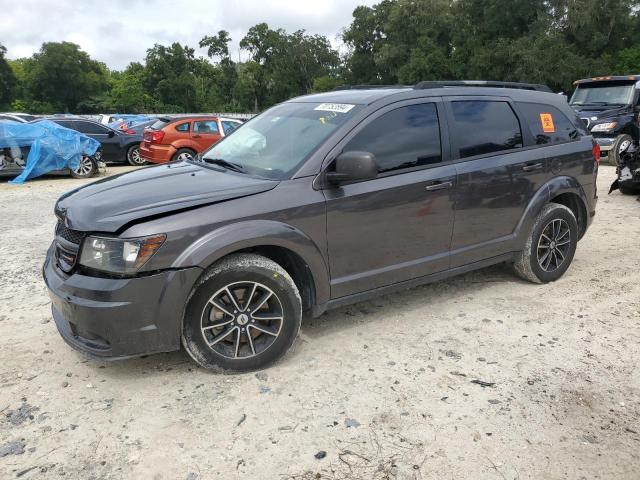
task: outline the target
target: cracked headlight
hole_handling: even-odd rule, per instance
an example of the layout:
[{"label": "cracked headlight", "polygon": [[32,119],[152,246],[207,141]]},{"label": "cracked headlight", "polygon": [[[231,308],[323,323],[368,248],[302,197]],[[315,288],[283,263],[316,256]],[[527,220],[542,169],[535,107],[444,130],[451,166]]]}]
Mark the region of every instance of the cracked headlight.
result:
[{"label": "cracked headlight", "polygon": [[136,272],[152,257],[165,241],[166,235],[160,234],[147,237],[124,239],[105,237],[89,236],[84,240],[79,263],[83,266],[92,269],[118,275],[128,275]]}]

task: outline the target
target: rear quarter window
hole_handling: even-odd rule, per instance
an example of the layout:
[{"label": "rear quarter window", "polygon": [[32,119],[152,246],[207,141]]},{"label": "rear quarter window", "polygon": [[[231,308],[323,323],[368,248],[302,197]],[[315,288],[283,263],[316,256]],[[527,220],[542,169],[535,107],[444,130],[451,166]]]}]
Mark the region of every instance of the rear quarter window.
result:
[{"label": "rear quarter window", "polygon": [[569,142],[580,138],[580,132],[576,126],[558,109],[553,106],[535,103],[519,102],[517,104],[534,136],[537,145],[543,145]]},{"label": "rear quarter window", "polygon": [[188,132],[189,130],[189,122],[185,122],[187,123],[181,123],[175,126],[175,130],[181,132]]}]

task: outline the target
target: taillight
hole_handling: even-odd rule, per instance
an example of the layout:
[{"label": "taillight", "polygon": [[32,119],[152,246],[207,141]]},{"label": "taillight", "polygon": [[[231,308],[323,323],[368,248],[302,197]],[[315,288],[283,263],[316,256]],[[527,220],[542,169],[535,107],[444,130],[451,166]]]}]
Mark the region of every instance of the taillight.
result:
[{"label": "taillight", "polygon": [[592,150],[594,158],[596,165],[599,165],[600,161],[601,152],[599,144],[595,142],[594,141]]},{"label": "taillight", "polygon": [[153,131],[151,134],[151,142],[154,143],[160,143],[163,139],[165,135],[165,132],[161,130],[156,130],[158,131]]}]

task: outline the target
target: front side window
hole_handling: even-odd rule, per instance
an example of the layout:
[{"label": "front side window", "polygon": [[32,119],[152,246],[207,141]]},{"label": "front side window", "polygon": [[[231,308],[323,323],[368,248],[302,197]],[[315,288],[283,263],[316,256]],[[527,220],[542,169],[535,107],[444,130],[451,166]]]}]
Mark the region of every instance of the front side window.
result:
[{"label": "front side window", "polygon": [[234,164],[246,173],[277,180],[283,180],[291,177],[318,147],[325,141],[343,124],[362,108],[360,105],[331,103],[305,103],[289,102],[274,107],[245,123],[233,135],[227,136],[210,148],[202,157],[202,162],[221,160]]},{"label": "front side window", "polygon": [[464,100],[464,101],[451,101],[454,122],[453,129],[454,138],[459,147],[459,157],[464,158],[521,148],[523,144],[521,129],[518,119],[508,103],[502,101]]},{"label": "front side window", "polygon": [[578,139],[580,135],[574,124],[561,112],[557,108],[547,105],[521,102],[518,105],[536,140],[536,144],[552,144],[566,142]]},{"label": "front side window", "polygon": [[207,121],[193,121],[193,133],[204,134],[218,134],[218,128],[217,121],[213,120]]},{"label": "front side window", "polygon": [[402,107],[386,113],[372,121],[350,140],[343,151],[363,151],[371,153],[375,156],[379,173],[383,173],[429,165],[436,164],[442,161],[439,124],[436,106],[433,102]]}]

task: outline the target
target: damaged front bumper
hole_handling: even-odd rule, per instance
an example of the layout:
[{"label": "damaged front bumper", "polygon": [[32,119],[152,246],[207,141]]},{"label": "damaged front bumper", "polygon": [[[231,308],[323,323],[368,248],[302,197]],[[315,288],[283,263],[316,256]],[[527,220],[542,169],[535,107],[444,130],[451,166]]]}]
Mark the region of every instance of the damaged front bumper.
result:
[{"label": "damaged front bumper", "polygon": [[68,344],[90,356],[105,359],[119,359],[153,353],[179,350],[184,308],[191,289],[201,272],[198,267],[160,272],[150,275],[132,278],[97,278],[75,273],[69,275],[63,272],[57,264],[54,243],[48,252],[43,268],[43,276],[49,291],[52,305],[52,314],[60,334]]}]

